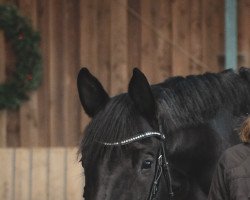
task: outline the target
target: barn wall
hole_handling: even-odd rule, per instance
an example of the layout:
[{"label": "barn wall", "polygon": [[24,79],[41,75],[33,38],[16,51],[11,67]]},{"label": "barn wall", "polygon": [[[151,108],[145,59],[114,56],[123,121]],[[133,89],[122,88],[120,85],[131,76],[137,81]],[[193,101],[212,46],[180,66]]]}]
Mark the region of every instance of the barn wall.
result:
[{"label": "barn wall", "polygon": [[50,148],[0,148],[0,155],[1,159],[0,166],[0,199],[3,200],[81,200],[83,191],[84,183],[83,169],[76,159],[76,148],[57,148],[54,147]]},{"label": "barn wall", "polygon": [[[81,66],[87,66],[94,75],[100,80],[111,95],[126,91],[133,67],[139,67],[146,75],[151,83],[156,83],[172,75],[182,75],[202,73],[206,71],[217,72],[223,68],[224,43],[224,0],[210,0],[81,0],[0,0],[0,2],[10,2],[16,4],[24,15],[30,17],[34,27],[41,32],[42,40],[41,47],[43,56],[44,76],[42,86],[36,91],[32,93],[30,101],[24,103],[20,109],[13,111],[0,111],[0,147],[61,146],[76,146],[81,135],[81,131],[89,121],[88,117],[84,114],[79,103],[76,87],[76,75]],[[240,65],[250,65],[250,44],[249,39],[250,35],[249,12],[250,6],[248,0],[239,0],[239,48],[242,59],[240,59]],[[4,81],[6,77],[5,72],[14,65],[11,49],[6,42],[2,31],[0,34],[0,81]]]}]

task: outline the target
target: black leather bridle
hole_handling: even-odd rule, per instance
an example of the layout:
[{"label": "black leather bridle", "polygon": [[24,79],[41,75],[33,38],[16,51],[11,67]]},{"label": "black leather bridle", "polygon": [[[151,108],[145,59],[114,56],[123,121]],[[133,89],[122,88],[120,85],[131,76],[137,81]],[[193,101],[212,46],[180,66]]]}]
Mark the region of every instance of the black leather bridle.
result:
[{"label": "black leather bridle", "polygon": [[151,187],[149,195],[147,199],[148,200],[156,200],[159,188],[160,179],[163,174],[164,178],[164,179],[169,190],[169,199],[172,200],[174,196],[172,185],[172,181],[168,162],[166,155],[165,142],[165,135],[162,134],[158,132],[147,132],[145,133],[139,134],[133,137],[124,140],[119,142],[110,143],[102,142],[101,143],[107,146],[113,146],[124,145],[132,143],[143,139],[151,137],[155,137],[159,139],[160,141],[160,145],[158,153],[158,157],[157,162],[155,168],[155,173],[153,181],[151,185]]},{"label": "black leather bridle", "polygon": [[168,162],[166,156],[165,144],[164,143],[165,137],[160,139],[160,147],[158,155],[158,157],[156,165],[156,169],[154,179],[152,183],[150,193],[148,199],[149,200],[156,200],[157,198],[157,193],[158,191],[160,178],[162,175],[163,174],[165,182],[169,190],[169,199],[172,200],[174,196],[172,185],[172,181],[170,171]]}]

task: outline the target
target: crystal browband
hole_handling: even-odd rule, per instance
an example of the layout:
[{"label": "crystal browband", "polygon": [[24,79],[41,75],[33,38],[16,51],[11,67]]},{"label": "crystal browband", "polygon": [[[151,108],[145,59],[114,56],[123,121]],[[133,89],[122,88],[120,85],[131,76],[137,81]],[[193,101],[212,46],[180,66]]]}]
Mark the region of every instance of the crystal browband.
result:
[{"label": "crystal browband", "polygon": [[165,138],[166,137],[162,134],[158,132],[147,132],[145,133],[139,134],[133,137],[123,140],[119,142],[107,143],[109,142],[99,142],[107,146],[113,146],[124,145],[135,142],[136,141],[150,137],[159,137],[159,138],[164,140]]}]

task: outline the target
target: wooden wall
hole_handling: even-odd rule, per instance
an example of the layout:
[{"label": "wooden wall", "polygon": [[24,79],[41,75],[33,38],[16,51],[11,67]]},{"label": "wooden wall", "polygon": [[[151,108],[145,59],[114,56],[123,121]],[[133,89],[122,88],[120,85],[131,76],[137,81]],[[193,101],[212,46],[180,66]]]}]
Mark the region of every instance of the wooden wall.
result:
[{"label": "wooden wall", "polygon": [[84,183],[83,170],[81,166],[77,161],[76,156],[76,148],[63,148],[58,148],[0,148],[0,156],[1,160],[0,165],[0,199],[3,200],[81,200],[82,198]]},{"label": "wooden wall", "polygon": [[[182,75],[202,73],[206,71],[216,72],[223,68],[224,43],[224,0],[69,0],[0,0],[0,2],[10,2],[16,4],[24,15],[30,17],[34,27],[41,32],[42,40],[41,46],[43,57],[44,75],[43,84],[37,91],[32,93],[30,101],[24,103],[20,109],[13,111],[0,111],[0,146],[16,147],[23,146],[27,147],[34,146],[72,146],[77,145],[83,128],[89,120],[83,112],[78,99],[76,87],[76,79],[77,73],[81,66],[87,66],[94,75],[100,80],[111,95],[126,91],[133,67],[139,67],[147,76],[151,83],[156,83],[172,75]],[[250,0],[239,0],[239,53],[241,54],[240,65],[250,65]],[[10,48],[5,40],[3,32],[0,32],[0,81],[4,81],[6,77],[5,73],[8,68],[14,65]]]}]

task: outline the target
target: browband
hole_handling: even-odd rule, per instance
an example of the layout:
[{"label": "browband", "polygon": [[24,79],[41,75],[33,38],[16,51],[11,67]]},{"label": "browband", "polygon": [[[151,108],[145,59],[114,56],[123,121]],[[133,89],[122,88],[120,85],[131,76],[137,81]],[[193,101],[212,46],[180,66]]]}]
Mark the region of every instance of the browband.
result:
[{"label": "browband", "polygon": [[112,146],[125,145],[136,141],[150,137],[158,137],[162,140],[165,140],[165,135],[162,134],[158,132],[148,132],[144,133],[136,135],[133,137],[123,140],[119,142],[108,143],[106,142],[99,142],[107,146]]}]

